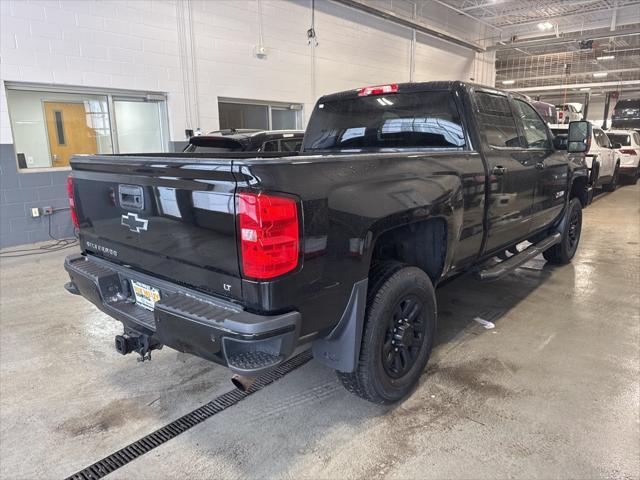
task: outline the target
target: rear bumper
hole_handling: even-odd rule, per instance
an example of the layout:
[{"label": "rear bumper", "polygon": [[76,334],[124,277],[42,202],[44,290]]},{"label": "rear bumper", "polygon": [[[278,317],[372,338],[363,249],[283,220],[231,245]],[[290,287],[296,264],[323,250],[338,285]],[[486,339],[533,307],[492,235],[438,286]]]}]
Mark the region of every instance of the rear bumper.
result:
[{"label": "rear bumper", "polygon": [[[123,323],[126,333],[131,332],[149,335],[159,343],[180,351],[196,355],[227,366],[234,372],[249,375],[258,374],[279,364],[292,354],[298,342],[301,318],[300,313],[295,311],[273,316],[264,316],[245,311],[237,304],[146,275],[92,256],[74,255],[66,258],[65,267],[72,281],[64,287],[71,293],[80,294],[104,312]],[[156,288],[160,291],[161,300],[156,303],[153,312],[135,304],[130,281],[135,280]]]}]

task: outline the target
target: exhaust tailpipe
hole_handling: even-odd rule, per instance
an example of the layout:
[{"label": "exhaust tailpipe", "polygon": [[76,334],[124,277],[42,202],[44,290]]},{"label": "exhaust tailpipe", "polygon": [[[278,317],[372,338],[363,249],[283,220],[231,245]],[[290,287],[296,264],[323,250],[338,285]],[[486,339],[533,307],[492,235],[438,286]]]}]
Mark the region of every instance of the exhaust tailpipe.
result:
[{"label": "exhaust tailpipe", "polygon": [[251,387],[254,383],[257,377],[249,377],[237,374],[234,374],[231,379],[234,386],[243,392],[247,392]]}]

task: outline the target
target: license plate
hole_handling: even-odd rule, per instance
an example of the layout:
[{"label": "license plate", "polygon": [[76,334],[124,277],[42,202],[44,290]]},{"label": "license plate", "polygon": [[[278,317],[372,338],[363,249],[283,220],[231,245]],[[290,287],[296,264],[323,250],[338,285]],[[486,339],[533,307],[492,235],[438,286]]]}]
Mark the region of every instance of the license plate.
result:
[{"label": "license plate", "polygon": [[158,289],[152,287],[136,281],[132,280],[131,279],[131,283],[133,290],[135,298],[136,304],[146,309],[153,311],[156,302],[160,300],[160,293]]}]

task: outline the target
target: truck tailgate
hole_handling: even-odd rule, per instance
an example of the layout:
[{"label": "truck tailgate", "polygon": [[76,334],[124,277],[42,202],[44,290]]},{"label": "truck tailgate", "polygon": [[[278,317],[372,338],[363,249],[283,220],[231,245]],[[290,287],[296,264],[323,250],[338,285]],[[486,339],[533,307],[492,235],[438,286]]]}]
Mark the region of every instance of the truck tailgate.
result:
[{"label": "truck tailgate", "polygon": [[75,157],[72,162],[72,183],[80,229],[79,233],[82,250],[153,275],[202,290],[236,298],[241,298],[234,196],[236,184],[232,171],[232,160],[198,160],[187,158],[155,157],[118,156]]}]

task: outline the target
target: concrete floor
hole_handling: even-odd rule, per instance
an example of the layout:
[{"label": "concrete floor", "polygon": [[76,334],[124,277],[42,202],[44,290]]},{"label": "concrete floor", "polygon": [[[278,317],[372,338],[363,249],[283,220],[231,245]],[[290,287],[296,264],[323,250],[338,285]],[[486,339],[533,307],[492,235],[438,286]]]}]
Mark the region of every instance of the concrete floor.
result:
[{"label": "concrete floor", "polygon": [[[637,184],[600,197],[586,210],[580,250],[572,265],[553,269],[537,258],[507,278],[491,284],[480,284],[464,276],[438,290],[440,325],[438,343],[418,391],[396,408],[377,407],[348,394],[338,383],[333,372],[313,361],[262,391],[113,473],[112,478],[446,478],[599,478],[636,479],[640,477],[640,214],[640,188]],[[139,365],[133,356],[122,357],[113,350],[113,336],[121,331],[118,325],[81,298],[64,293],[62,259],[69,251],[2,261],[0,317],[0,477],[5,478],[59,478],[69,475],[230,389],[227,369],[168,349],[154,353],[153,361]],[[496,323],[492,330],[473,320],[476,316]]]}]

